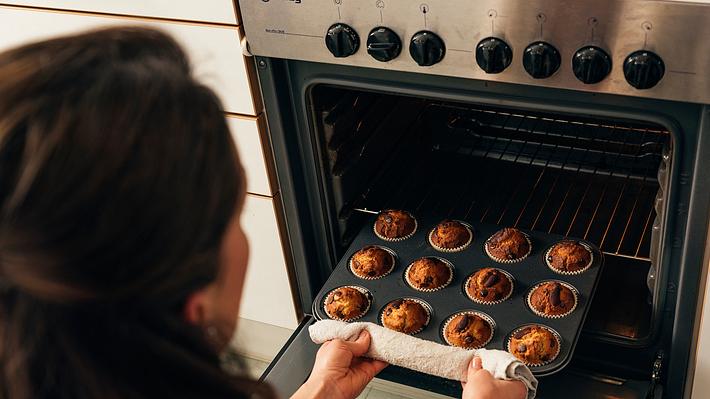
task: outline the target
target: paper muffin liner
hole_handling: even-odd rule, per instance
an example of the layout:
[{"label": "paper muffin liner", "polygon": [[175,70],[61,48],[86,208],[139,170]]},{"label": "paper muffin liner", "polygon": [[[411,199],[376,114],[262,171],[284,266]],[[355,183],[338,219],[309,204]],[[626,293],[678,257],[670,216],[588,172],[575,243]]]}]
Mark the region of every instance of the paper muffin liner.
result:
[{"label": "paper muffin liner", "polygon": [[437,227],[435,227],[431,230],[428,235],[428,241],[431,246],[438,251],[448,253],[453,253],[462,251],[470,245],[473,240],[473,227],[469,224],[465,222],[458,220],[452,220],[459,223],[463,225],[467,230],[469,234],[469,238],[467,242],[460,246],[453,248],[446,248],[440,247],[433,243],[432,239],[432,235]]},{"label": "paper muffin liner", "polygon": [[450,285],[453,280],[454,272],[454,268],[450,261],[446,260],[446,259],[434,256],[426,256],[423,258],[435,258],[442,261],[449,269],[450,271],[449,279],[442,285],[438,287],[430,289],[418,288],[413,283],[409,278],[409,273],[415,261],[409,264],[404,273],[404,278],[407,284],[413,289],[422,292],[434,292],[444,288]]},{"label": "paper muffin liner", "polygon": [[493,268],[503,274],[507,277],[511,284],[511,289],[509,293],[504,298],[494,301],[483,301],[471,295],[467,289],[469,282],[473,277],[477,271],[473,273],[465,280],[464,284],[463,289],[467,297],[474,302],[479,304],[486,305],[495,305],[501,303],[505,301],[511,297],[514,291],[515,287],[514,279],[512,275],[506,271],[498,268]]},{"label": "paper muffin liner", "polygon": [[493,236],[489,237],[484,244],[484,250],[488,256],[490,258],[495,261],[499,263],[510,264],[519,262],[525,259],[529,256],[532,251],[532,243],[528,235],[518,229],[525,238],[528,244],[528,250],[526,254],[519,258],[513,259],[501,259],[496,257],[489,252],[488,244],[490,240]]},{"label": "paper muffin liner", "polygon": [[506,349],[509,353],[513,354],[513,352],[510,345],[511,345],[513,336],[518,332],[528,327],[536,326],[544,328],[550,332],[557,342],[556,351],[552,357],[548,360],[544,362],[538,363],[531,363],[524,360],[516,357],[518,359],[528,366],[531,367],[538,367],[546,365],[552,363],[559,355],[561,349],[561,345],[562,341],[560,334],[555,330],[545,325],[532,323],[534,324],[527,324],[519,327],[512,331],[508,336],[506,340]]},{"label": "paper muffin liner", "polygon": [[480,317],[486,321],[489,325],[491,329],[491,333],[488,339],[483,343],[478,346],[469,348],[462,348],[464,349],[473,350],[483,348],[491,342],[496,330],[496,324],[492,317],[482,312],[478,311],[462,311],[451,315],[445,321],[442,326],[441,330],[441,334],[445,342],[449,345],[458,347],[449,341],[446,332],[447,327],[456,316],[463,314],[475,315]]},{"label": "paper muffin liner", "polygon": [[[424,309],[427,314],[427,318],[425,323],[420,329],[410,333],[402,333],[410,335],[415,335],[419,333],[425,329],[429,325],[431,318],[432,309],[430,305],[424,301],[416,298],[408,297],[403,297],[388,302],[381,310],[379,319],[380,323],[383,327],[387,328],[384,323],[384,311],[390,303],[399,300],[407,301],[411,301],[419,303]],[[397,331],[396,329],[391,331]]]},{"label": "paper muffin liner", "polygon": [[[532,312],[540,317],[552,319],[557,319],[565,317],[569,315],[575,311],[578,304],[579,293],[577,289],[569,283],[563,281],[557,280],[546,280],[536,284],[531,288],[526,296],[526,303]],[[549,315],[539,311],[532,306],[531,301],[531,297],[533,292],[539,287],[544,284],[550,282],[556,282],[564,286],[569,289],[572,293],[574,297],[574,303],[570,310],[565,313],[557,315]]]},{"label": "paper muffin liner", "polygon": [[348,267],[351,272],[358,278],[366,280],[374,280],[379,279],[388,275],[393,271],[396,265],[397,257],[394,251],[386,247],[381,246],[377,245],[368,245],[360,249],[362,250],[366,247],[372,246],[377,247],[384,250],[390,254],[392,260],[390,269],[386,271],[386,272],[379,276],[374,277],[368,276],[363,276],[357,273],[354,268],[352,262],[355,255],[359,250],[352,255],[348,261]]},{"label": "paper muffin liner", "polygon": [[[380,239],[386,241],[393,242],[397,242],[405,240],[412,237],[418,229],[418,223],[416,218],[410,213],[408,211],[400,210],[407,213],[414,221],[414,227],[413,231],[409,234],[405,236],[396,238],[389,238],[382,235],[376,230],[376,220],[373,224],[373,231],[376,236]],[[388,209],[379,212],[378,215],[384,212],[391,210],[392,209]]]},{"label": "paper muffin liner", "polygon": [[[584,242],[572,240],[561,240],[550,247],[546,251],[544,255],[544,260],[549,269],[558,274],[565,275],[578,275],[584,272],[589,269],[594,262],[594,252],[590,246]],[[581,245],[589,252],[590,256],[590,260],[587,265],[583,268],[579,270],[571,272],[569,271],[559,270],[553,267],[548,260],[549,255],[554,246],[565,241],[572,241]]]},{"label": "paper muffin liner", "polygon": [[[342,321],[347,322],[351,322],[356,320],[362,317],[369,312],[370,308],[372,304],[372,294],[365,288],[359,286],[348,285],[335,288],[328,293],[325,297],[323,301],[323,309],[326,314],[330,319]],[[327,309],[326,305],[329,299],[337,290],[346,287],[353,288],[359,291],[365,295],[368,304],[365,310],[360,314],[358,316],[347,319],[338,318],[330,314]]]}]

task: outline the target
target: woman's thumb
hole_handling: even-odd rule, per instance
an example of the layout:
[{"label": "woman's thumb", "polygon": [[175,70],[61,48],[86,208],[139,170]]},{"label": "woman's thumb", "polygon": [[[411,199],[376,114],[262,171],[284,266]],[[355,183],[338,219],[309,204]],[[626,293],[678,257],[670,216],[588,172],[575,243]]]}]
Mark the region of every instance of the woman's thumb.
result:
[{"label": "woman's thumb", "polygon": [[363,330],[355,341],[344,341],[344,343],[354,356],[361,356],[365,354],[368,350],[370,346],[370,336],[367,330]]},{"label": "woman's thumb", "polygon": [[480,357],[476,356],[472,359],[472,360],[469,365],[469,373],[478,371],[482,369],[482,361]]}]

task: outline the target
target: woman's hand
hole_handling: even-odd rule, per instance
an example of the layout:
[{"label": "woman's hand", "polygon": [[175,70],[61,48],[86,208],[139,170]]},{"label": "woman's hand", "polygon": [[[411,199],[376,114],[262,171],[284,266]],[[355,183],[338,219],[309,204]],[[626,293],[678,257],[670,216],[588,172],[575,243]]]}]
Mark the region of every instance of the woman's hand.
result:
[{"label": "woman's hand", "polygon": [[377,373],[386,367],[387,363],[377,360],[359,357],[366,353],[370,344],[370,335],[364,329],[355,341],[332,340],[324,343],[318,351],[312,373],[304,385],[293,395],[291,399],[314,398],[343,399],[351,399],[360,394]]},{"label": "woman's hand", "polygon": [[474,357],[469,366],[467,377],[467,382],[462,382],[463,392],[462,399],[525,399],[527,395],[527,389],[521,381],[515,381],[497,380],[486,370],[482,369],[482,363],[480,357]]}]

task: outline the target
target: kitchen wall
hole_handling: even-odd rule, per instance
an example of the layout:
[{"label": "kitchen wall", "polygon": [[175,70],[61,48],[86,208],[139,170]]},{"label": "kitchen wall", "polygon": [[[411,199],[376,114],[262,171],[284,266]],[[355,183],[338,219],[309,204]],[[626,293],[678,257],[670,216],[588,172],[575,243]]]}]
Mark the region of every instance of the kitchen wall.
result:
[{"label": "kitchen wall", "polygon": [[139,25],[160,29],[172,35],[185,47],[191,58],[196,76],[216,91],[224,105],[226,116],[248,176],[247,196],[242,222],[251,246],[251,254],[241,313],[240,341],[252,354],[265,360],[274,355],[298,322],[279,230],[275,199],[278,195],[277,185],[269,177],[270,150],[264,117],[252,68],[252,59],[243,56],[240,44],[242,33],[233,0],[182,1],[164,0],[28,0],[0,1],[0,50],[32,41],[94,28],[121,25]]}]

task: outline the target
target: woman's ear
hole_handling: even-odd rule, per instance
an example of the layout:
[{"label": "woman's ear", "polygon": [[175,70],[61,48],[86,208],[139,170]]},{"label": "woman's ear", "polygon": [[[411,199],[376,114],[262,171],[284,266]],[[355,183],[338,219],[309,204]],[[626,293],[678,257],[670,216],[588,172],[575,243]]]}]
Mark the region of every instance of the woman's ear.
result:
[{"label": "woman's ear", "polygon": [[209,312],[210,302],[209,287],[204,287],[199,290],[190,294],[187,298],[184,305],[183,314],[185,321],[196,326],[203,326],[206,324]]}]

